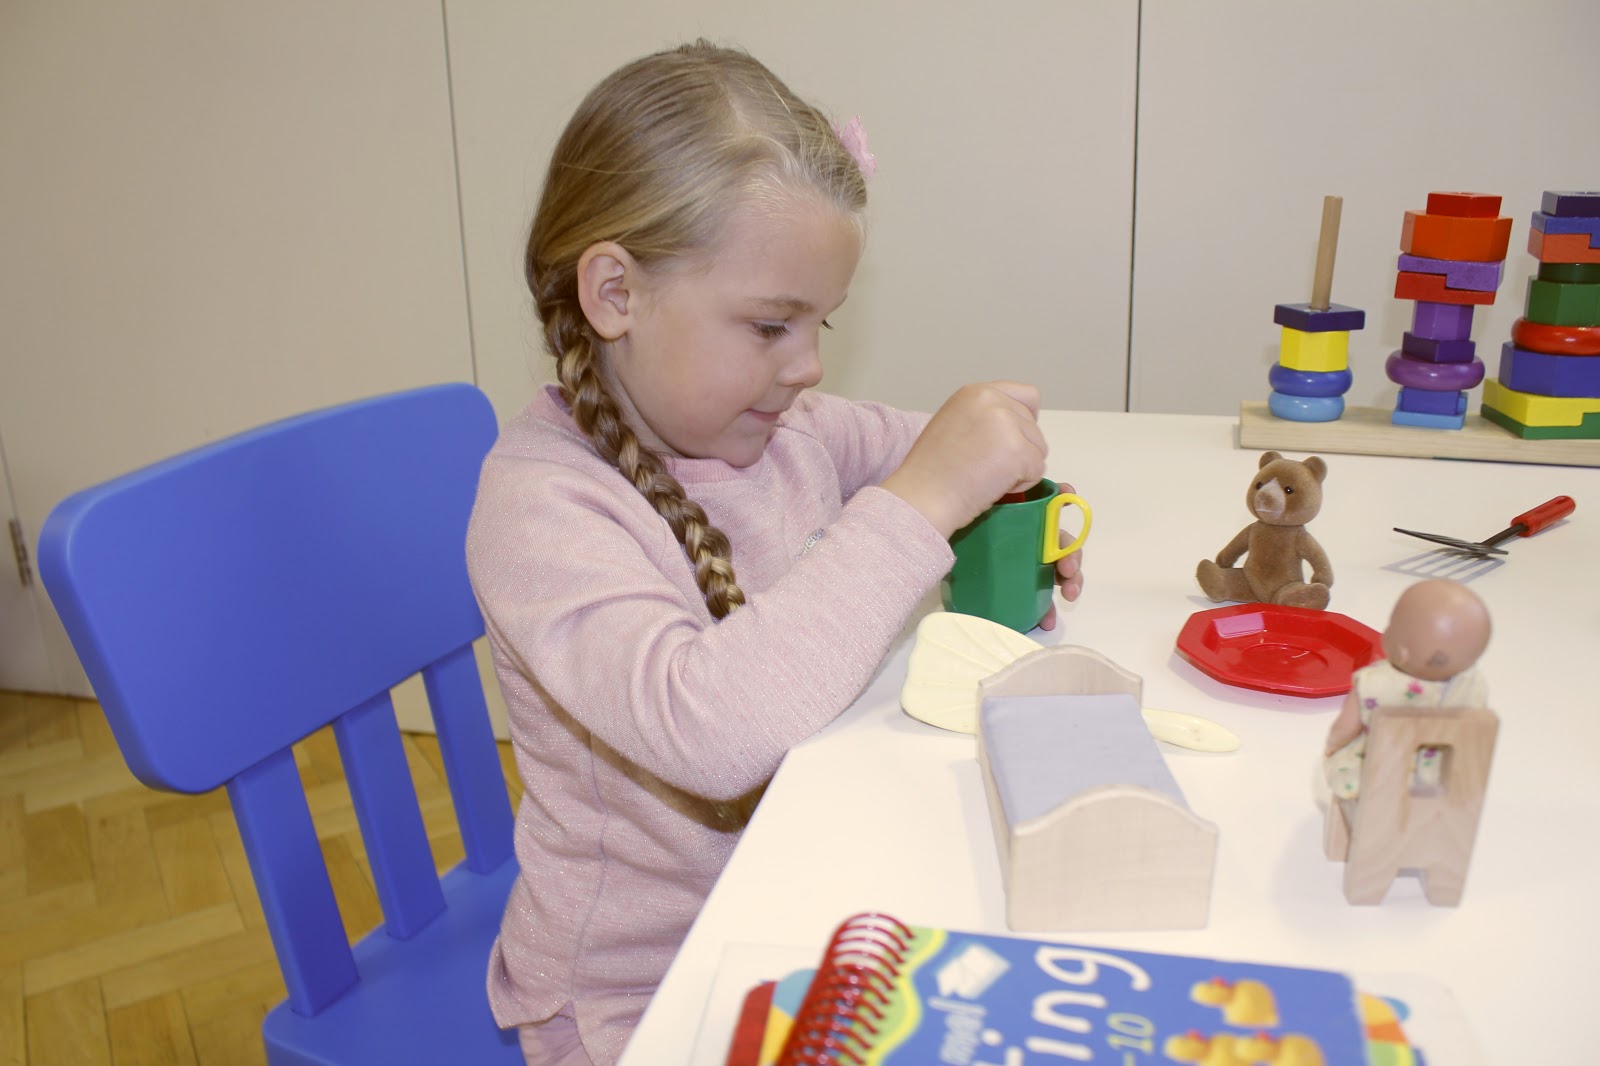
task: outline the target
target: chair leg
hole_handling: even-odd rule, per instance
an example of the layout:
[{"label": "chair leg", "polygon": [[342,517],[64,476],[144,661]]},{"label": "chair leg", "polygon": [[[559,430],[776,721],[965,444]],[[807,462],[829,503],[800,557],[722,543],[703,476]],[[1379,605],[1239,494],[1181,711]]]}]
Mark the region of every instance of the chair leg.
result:
[{"label": "chair leg", "polygon": [[1344,808],[1345,801],[1331,796],[1325,811],[1323,843],[1326,857],[1331,860],[1342,861],[1347,860],[1350,842],[1349,831],[1349,819]]},{"label": "chair leg", "polygon": [[1386,865],[1375,865],[1354,861],[1347,861],[1343,885],[1344,894],[1348,903],[1355,905],[1376,905],[1382,902],[1389,888],[1399,873],[1399,868]]},{"label": "chair leg", "polygon": [[1430,904],[1437,906],[1458,906],[1464,891],[1465,877],[1465,869],[1458,862],[1444,861],[1429,866],[1422,871],[1422,884],[1425,896]]}]

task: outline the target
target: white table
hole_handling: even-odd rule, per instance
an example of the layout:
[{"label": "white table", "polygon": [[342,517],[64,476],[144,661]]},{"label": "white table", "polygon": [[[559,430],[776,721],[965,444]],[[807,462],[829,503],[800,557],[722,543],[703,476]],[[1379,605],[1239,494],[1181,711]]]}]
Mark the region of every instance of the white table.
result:
[{"label": "white table", "polygon": [[[1231,687],[1214,681],[1173,653],[1175,637],[1190,613],[1214,606],[1200,595],[1193,570],[1250,521],[1243,498],[1261,452],[1236,449],[1234,418],[1047,411],[1041,420],[1051,444],[1050,477],[1072,482],[1095,508],[1083,596],[1040,641],[1088,645],[1145,678],[1145,704],[1214,718],[1240,736],[1242,750],[1222,756],[1163,749],[1192,809],[1221,828],[1209,924],[1200,931],[1060,934],[1056,940],[1432,977],[1445,983],[1465,1010],[1487,1063],[1576,1063],[1592,1021],[1600,946],[1600,775],[1594,764],[1600,745],[1600,558],[1600,469],[1329,454],[1323,511],[1310,527],[1333,561],[1335,581],[1330,608],[1381,630],[1399,592],[1423,575],[1464,579],[1489,605],[1497,630],[1482,663],[1502,726],[1465,896],[1458,909],[1427,905],[1416,880],[1402,875],[1379,907],[1351,907],[1341,893],[1342,867],[1321,854],[1321,820],[1311,794],[1312,768],[1341,697],[1302,699]],[[1003,889],[972,739],[911,720],[897,705],[911,639],[909,630],[869,687],[838,720],[790,752],[637,1031],[624,1066],[678,1066],[689,1062],[711,986],[729,944],[820,946],[841,918],[863,909],[882,909],[916,924],[1005,932]],[[1505,528],[1510,517],[1561,493],[1578,501],[1575,515],[1535,538],[1513,540],[1503,561],[1462,565],[1389,528],[1398,526],[1479,540]]]}]

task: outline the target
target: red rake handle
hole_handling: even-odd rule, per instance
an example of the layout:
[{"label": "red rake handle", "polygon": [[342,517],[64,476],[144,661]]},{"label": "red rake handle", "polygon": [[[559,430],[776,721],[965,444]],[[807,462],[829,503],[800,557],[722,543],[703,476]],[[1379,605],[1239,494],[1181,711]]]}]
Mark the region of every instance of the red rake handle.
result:
[{"label": "red rake handle", "polygon": [[1518,536],[1527,537],[1544,529],[1575,511],[1575,503],[1571,497],[1563,495],[1554,498],[1512,519],[1511,528]]},{"label": "red rake handle", "polygon": [[1510,527],[1480,543],[1490,548],[1514,536],[1527,537],[1548,527],[1574,511],[1575,504],[1571,497],[1563,495],[1554,498],[1512,519]]}]

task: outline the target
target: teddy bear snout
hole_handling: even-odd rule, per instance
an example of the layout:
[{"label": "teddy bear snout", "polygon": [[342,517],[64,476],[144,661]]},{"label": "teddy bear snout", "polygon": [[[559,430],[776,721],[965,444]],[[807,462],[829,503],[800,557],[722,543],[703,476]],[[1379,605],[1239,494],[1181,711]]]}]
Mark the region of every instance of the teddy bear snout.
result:
[{"label": "teddy bear snout", "polygon": [[1260,520],[1280,519],[1284,516],[1287,503],[1287,497],[1283,487],[1276,479],[1272,479],[1254,492],[1252,500],[1253,509]]}]

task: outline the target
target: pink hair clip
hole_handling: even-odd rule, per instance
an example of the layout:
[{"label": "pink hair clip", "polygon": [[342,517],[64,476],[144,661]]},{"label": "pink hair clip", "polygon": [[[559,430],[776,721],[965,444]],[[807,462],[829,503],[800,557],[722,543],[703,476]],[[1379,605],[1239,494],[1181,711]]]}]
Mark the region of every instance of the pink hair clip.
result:
[{"label": "pink hair clip", "polygon": [[857,115],[845,125],[834,124],[833,128],[842,145],[858,165],[864,179],[870,179],[876,170],[877,162],[875,157],[869,149],[861,118]]}]

